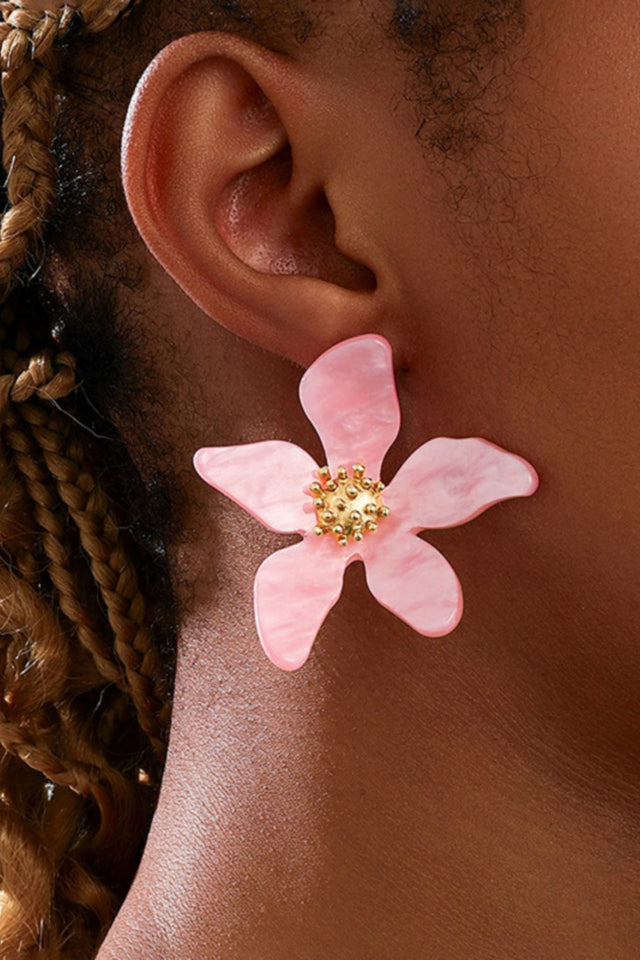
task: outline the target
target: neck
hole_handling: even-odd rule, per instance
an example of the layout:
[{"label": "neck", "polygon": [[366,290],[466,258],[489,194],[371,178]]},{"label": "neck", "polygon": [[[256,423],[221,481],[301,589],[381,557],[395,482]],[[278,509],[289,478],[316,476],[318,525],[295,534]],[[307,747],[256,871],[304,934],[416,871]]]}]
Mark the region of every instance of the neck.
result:
[{"label": "neck", "polygon": [[[309,663],[296,674],[282,674],[265,659],[256,638],[250,599],[254,569],[275,544],[268,536],[225,533],[223,517],[220,533],[230,550],[245,547],[245,563],[233,566],[227,556],[216,577],[204,563],[201,587],[182,634],[171,747],[162,797],[150,841],[154,878],[166,877],[162,898],[181,897],[172,887],[172,863],[180,857],[182,882],[197,890],[205,883],[203,942],[190,948],[240,960],[316,956],[318,942],[330,956],[361,957],[368,947],[390,958],[430,955],[455,960],[478,955],[478,942],[491,942],[492,957],[531,956],[632,959],[638,949],[629,919],[637,915],[628,878],[629,844],[634,842],[631,773],[590,729],[585,700],[572,693],[573,678],[550,668],[551,642],[534,650],[534,625],[521,629],[529,611],[515,584],[513,610],[521,611],[520,629],[489,617],[489,604],[475,615],[475,596],[487,584],[460,568],[469,584],[467,620],[448,638],[427,641],[410,632],[370,600],[360,569],[349,569],[341,602],[324,626]],[[137,883],[145,884],[145,862]]]}]

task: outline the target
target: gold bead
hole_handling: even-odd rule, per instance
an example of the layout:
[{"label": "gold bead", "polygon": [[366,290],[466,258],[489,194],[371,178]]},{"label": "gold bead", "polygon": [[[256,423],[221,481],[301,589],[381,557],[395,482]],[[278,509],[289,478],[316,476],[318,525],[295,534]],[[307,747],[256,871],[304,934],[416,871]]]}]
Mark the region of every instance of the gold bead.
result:
[{"label": "gold bead", "polygon": [[318,469],[318,475],[323,479],[330,479],[330,470],[328,466],[324,466]]},{"label": "gold bead", "polygon": [[350,517],[351,521],[355,524],[359,524],[362,520],[362,514],[356,510],[351,512]]},{"label": "gold bead", "polygon": [[371,502],[365,506],[365,511],[368,515],[373,516],[377,515],[377,507],[375,503]]},{"label": "gold bead", "polygon": [[379,510],[378,512],[380,517],[385,517],[389,516],[390,512],[390,509],[386,506],[382,506]]},{"label": "gold bead", "polygon": [[344,480],[346,479],[348,475],[347,471],[345,467],[341,466],[342,467],[339,467],[337,472],[338,476],[339,479]]},{"label": "gold bead", "polygon": [[365,471],[364,465],[358,463],[353,465],[353,472],[354,476],[358,478],[363,476]]},{"label": "gold bead", "polygon": [[326,484],[326,490],[333,492],[337,489],[337,483],[333,480],[329,480]]},{"label": "gold bead", "polygon": [[348,538],[343,536],[338,541],[339,545],[342,546],[346,546],[348,541]]},{"label": "gold bead", "polygon": [[333,533],[337,535],[342,535],[344,532],[344,527],[340,524],[336,524],[333,528]]},{"label": "gold bead", "polygon": [[368,477],[364,477],[361,482],[364,489],[368,490],[372,487],[373,483],[372,479]]},{"label": "gold bead", "polygon": [[363,534],[359,529],[354,535],[354,539],[359,542],[363,540]]},{"label": "gold bead", "polygon": [[335,519],[335,515],[331,512],[327,512],[323,514],[322,519],[325,523],[330,524],[334,522],[336,518]]},{"label": "gold bead", "polygon": [[323,535],[325,531],[324,530],[321,526],[317,525],[314,528],[314,532],[316,536],[321,536]]},{"label": "gold bead", "polygon": [[379,493],[380,493],[385,489],[385,485],[382,481],[378,481],[375,485],[375,491]]},{"label": "gold bead", "polygon": [[357,488],[352,484],[346,487],[346,492],[347,496],[351,499],[355,499],[358,494]]},{"label": "gold bead", "polygon": [[312,493],[317,494],[322,493],[322,488],[321,486],[318,482],[314,482],[310,484],[310,489]]},{"label": "gold bead", "polygon": [[325,502],[323,498],[318,498],[314,500],[314,505],[316,509],[321,509],[325,506]]},{"label": "gold bead", "polygon": [[377,529],[377,524],[375,521],[369,520],[371,521],[367,521],[366,526],[367,530],[371,532],[375,532]]},{"label": "gold bead", "polygon": [[336,507],[339,511],[343,511],[346,509],[346,505],[344,501],[340,500],[339,499],[336,503]]}]

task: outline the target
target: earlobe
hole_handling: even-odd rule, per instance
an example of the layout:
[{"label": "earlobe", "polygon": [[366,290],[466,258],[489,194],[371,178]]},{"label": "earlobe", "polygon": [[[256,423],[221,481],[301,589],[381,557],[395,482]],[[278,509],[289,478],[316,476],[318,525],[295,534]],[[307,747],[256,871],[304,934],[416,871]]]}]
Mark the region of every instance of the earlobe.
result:
[{"label": "earlobe", "polygon": [[123,182],[132,215],[146,246],[190,298],[216,321],[264,347],[306,364],[331,343],[376,328],[375,269],[336,248],[336,217],[327,200],[322,159],[309,146],[317,137],[312,106],[304,103],[305,83],[293,65],[280,56],[237,37],[208,32],[183,38],[161,51],[139,83],[130,106],[123,141]]}]

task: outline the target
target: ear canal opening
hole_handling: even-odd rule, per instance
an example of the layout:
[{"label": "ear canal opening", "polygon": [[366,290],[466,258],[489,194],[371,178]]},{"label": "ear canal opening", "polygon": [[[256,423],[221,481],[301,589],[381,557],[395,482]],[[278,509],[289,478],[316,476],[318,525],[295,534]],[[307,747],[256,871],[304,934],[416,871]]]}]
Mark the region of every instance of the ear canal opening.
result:
[{"label": "ear canal opening", "polygon": [[339,250],[335,243],[336,224],[334,215],[325,192],[320,188],[302,201],[293,202],[291,185],[294,174],[294,160],[289,142],[276,153],[258,165],[237,175],[219,195],[214,214],[216,229],[234,255],[258,273],[270,275],[297,275],[317,278],[354,291],[373,291],[376,287],[376,275],[365,265],[357,262]]},{"label": "ear canal opening", "polygon": [[[376,276],[367,266],[357,261],[341,251],[336,243],[336,223],[332,208],[324,191],[319,190],[312,207],[314,212],[312,220],[320,228],[316,238],[320,242],[324,236],[331,238],[331,244],[324,248],[325,256],[321,263],[321,271],[317,275],[323,279],[330,280],[345,288],[356,291],[373,292],[377,286]],[[314,238],[310,236],[310,240],[313,245]]]}]

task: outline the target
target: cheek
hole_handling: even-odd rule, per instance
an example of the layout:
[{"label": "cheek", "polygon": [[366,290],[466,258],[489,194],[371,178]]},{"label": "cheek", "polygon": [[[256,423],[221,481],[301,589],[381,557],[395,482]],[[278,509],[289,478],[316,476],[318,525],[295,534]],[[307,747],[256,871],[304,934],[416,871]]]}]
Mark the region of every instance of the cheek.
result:
[{"label": "cheek", "polygon": [[551,576],[568,594],[583,595],[585,610],[593,606],[594,584],[607,606],[615,597],[632,633],[637,609],[630,600],[629,585],[637,580],[637,555],[628,532],[638,523],[638,501],[634,483],[640,467],[637,385],[640,366],[640,191],[637,174],[640,151],[640,101],[636,94],[640,51],[634,47],[634,5],[622,3],[605,23],[595,2],[578,5],[568,1],[554,6],[544,25],[534,3],[528,49],[537,55],[514,71],[511,97],[503,110],[500,140],[480,145],[463,161],[416,156],[409,164],[401,144],[407,176],[385,187],[393,196],[384,228],[398,278],[399,309],[425,361],[425,376],[412,388],[421,393],[422,422],[406,426],[418,442],[423,435],[482,435],[529,458],[542,475],[540,518],[528,546],[543,557]]},{"label": "cheek", "polygon": [[[637,316],[640,293],[640,191],[637,174],[640,151],[640,101],[636,94],[640,45],[633,40],[637,11],[634,4],[622,3],[605,19],[594,0],[578,5],[567,0],[557,5],[532,3],[526,40],[515,55],[510,92],[499,118],[499,138],[479,145],[464,159],[427,156],[413,159],[408,180],[393,182],[395,215],[386,225],[398,266],[407,325],[413,323],[450,408],[462,408],[464,399],[450,385],[453,380],[472,390],[476,415],[515,430],[524,416],[540,422],[551,435],[571,437],[571,445],[594,443],[618,450],[613,466],[621,474],[630,468],[627,437],[638,433],[638,414],[635,399],[640,361],[640,327]],[[506,401],[511,412],[500,412]],[[446,420],[444,408],[435,413]]]}]

